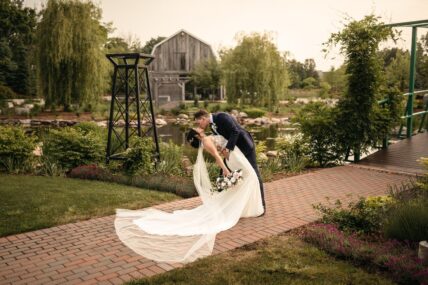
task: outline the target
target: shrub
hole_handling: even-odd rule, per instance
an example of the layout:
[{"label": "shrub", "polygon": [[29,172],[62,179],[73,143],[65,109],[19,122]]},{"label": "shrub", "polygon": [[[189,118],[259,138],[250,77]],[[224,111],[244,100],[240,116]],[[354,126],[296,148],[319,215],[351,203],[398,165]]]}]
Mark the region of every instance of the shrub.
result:
[{"label": "shrub", "polygon": [[153,173],[154,167],[154,163],[152,158],[154,146],[151,138],[141,138],[137,137],[132,143],[132,147],[127,149],[125,153],[125,159],[122,165],[124,171],[127,175],[132,176],[138,173],[141,174],[149,174]]},{"label": "shrub", "polygon": [[163,142],[160,144],[161,160],[157,166],[156,171],[163,174],[173,175],[177,175],[181,176],[184,175],[184,171],[182,167],[183,150],[183,146],[179,146],[175,144],[171,141],[167,143]]},{"label": "shrub", "polygon": [[304,139],[303,135],[300,133],[298,134],[281,136],[275,139],[275,148],[278,152],[280,156],[284,158],[288,158],[289,156],[294,154],[295,155],[301,157],[305,156],[309,151],[309,145]]},{"label": "shrub", "polygon": [[375,198],[371,197],[365,199],[361,198],[356,202],[350,202],[345,209],[339,199],[335,203],[335,207],[328,207],[320,204],[312,206],[322,214],[322,221],[327,224],[336,224],[341,230],[350,231],[354,231],[360,233],[376,233],[380,231],[383,225],[386,215],[394,205],[394,200],[387,196]]},{"label": "shrub", "polygon": [[372,265],[376,266],[380,269],[389,271],[394,279],[402,284],[415,284],[425,276],[426,278],[426,271],[417,256],[414,250],[405,245],[392,240],[373,242],[369,242],[358,238],[354,235],[344,233],[339,230],[336,226],[328,224],[316,224],[305,228],[302,232],[302,238],[306,241],[313,244],[326,251],[341,258],[350,259],[364,265]]},{"label": "shrub", "polygon": [[45,138],[43,148],[43,152],[51,161],[56,163],[66,171],[68,171],[77,166],[90,164],[99,162],[103,159],[104,151],[104,145],[101,139],[93,132],[86,133],[78,128],[67,127],[59,130],[51,129]]},{"label": "shrub", "polygon": [[0,83],[0,100],[9,99],[14,99],[16,96],[15,92],[10,88],[7,86],[1,85]]},{"label": "shrub", "polygon": [[175,115],[173,116],[177,116],[181,113],[181,109],[179,107],[175,107],[170,110],[171,114]]},{"label": "shrub", "polygon": [[53,161],[46,156],[41,156],[39,159],[38,169],[37,167],[36,172],[37,175],[50,176],[62,176],[65,172],[61,167],[56,161]]},{"label": "shrub", "polygon": [[262,180],[267,180],[271,179],[273,174],[281,171],[284,170],[285,166],[284,166],[282,161],[280,158],[274,157],[276,158],[270,158],[262,163],[260,166],[260,173],[262,177]]},{"label": "shrub", "polygon": [[210,108],[210,112],[213,113],[217,112],[221,110],[221,108],[220,104],[214,104],[216,105],[212,105]]},{"label": "shrub", "polygon": [[72,127],[76,129],[77,129],[86,135],[87,134],[91,133],[96,134],[100,136],[101,139],[104,134],[105,134],[105,129],[99,126],[94,122],[79,122]]},{"label": "shrub", "polygon": [[417,241],[428,240],[428,200],[419,198],[414,200],[408,201],[397,206],[389,214],[383,229],[384,232],[387,237],[402,240]]},{"label": "shrub", "polygon": [[237,109],[237,106],[234,104],[228,104],[230,103],[227,104],[222,107],[222,111],[226,112],[230,112],[235,109]]},{"label": "shrub", "polygon": [[178,108],[181,110],[186,110],[187,109],[187,105],[186,104],[182,102],[182,103],[179,104]]},{"label": "shrub", "polygon": [[82,165],[74,168],[68,173],[68,177],[73,178],[85,179],[94,180],[107,181],[111,181],[113,180],[112,176],[109,172],[109,171],[103,168],[102,168],[95,164],[90,164],[92,165]]},{"label": "shrub", "polygon": [[302,108],[299,112],[296,119],[300,123],[300,127],[304,138],[309,144],[309,154],[312,160],[317,163],[322,167],[324,167],[328,165],[339,161],[343,152],[339,147],[336,134],[335,115],[334,109],[331,108],[319,102],[307,104],[303,109]]},{"label": "shrub", "polygon": [[244,109],[244,111],[248,116],[250,118],[256,118],[261,117],[265,115],[266,111],[263,110],[258,108],[246,108],[248,109]]},{"label": "shrub", "polygon": [[26,135],[24,129],[20,127],[0,126],[0,169],[2,169],[9,173],[14,173],[25,172],[31,170],[34,157],[33,152],[36,146],[36,137],[31,137]]},{"label": "shrub", "polygon": [[149,189],[155,189],[159,191],[169,192],[174,193],[184,198],[195,197],[197,193],[192,180],[188,178],[175,176],[155,175],[140,175],[132,178],[131,185],[138,187]]},{"label": "shrub", "polygon": [[267,161],[268,157],[265,155],[265,151],[267,150],[266,142],[264,141],[258,141],[256,145],[255,151],[256,153],[257,159],[257,163],[260,164],[261,164]]}]

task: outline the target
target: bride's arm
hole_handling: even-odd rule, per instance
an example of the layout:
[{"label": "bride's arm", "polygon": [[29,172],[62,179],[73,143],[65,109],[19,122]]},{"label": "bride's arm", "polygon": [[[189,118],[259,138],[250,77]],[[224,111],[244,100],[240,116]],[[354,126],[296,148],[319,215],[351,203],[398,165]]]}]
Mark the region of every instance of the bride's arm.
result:
[{"label": "bride's arm", "polygon": [[204,149],[210,153],[215,159],[217,164],[223,170],[223,174],[226,176],[230,174],[230,172],[226,166],[225,165],[222,158],[219,154],[215,145],[211,137],[210,136],[206,136],[202,138],[202,140]]}]

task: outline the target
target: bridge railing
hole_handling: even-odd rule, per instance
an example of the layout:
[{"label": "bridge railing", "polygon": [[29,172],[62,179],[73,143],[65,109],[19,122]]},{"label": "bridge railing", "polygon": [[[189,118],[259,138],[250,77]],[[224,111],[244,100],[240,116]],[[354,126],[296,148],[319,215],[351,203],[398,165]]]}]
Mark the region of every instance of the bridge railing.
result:
[{"label": "bridge railing", "polygon": [[[411,137],[413,134],[413,119],[418,116],[422,116],[419,125],[417,133],[421,133],[428,113],[428,90],[421,90],[402,94],[402,96],[407,97],[407,101],[403,115],[401,118],[400,127],[397,133],[397,137],[400,138]],[[422,101],[422,111],[414,112],[414,102],[412,102],[418,98]],[[389,101],[389,99],[384,99],[377,102],[384,108]],[[388,148],[388,137],[383,139],[382,148]],[[406,121],[406,136],[401,135]]]}]

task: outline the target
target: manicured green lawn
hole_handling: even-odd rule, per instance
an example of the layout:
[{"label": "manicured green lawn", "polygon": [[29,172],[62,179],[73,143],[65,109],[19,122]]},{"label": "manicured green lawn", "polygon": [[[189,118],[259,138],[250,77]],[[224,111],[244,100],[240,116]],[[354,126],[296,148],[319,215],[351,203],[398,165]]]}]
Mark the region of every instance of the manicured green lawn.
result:
[{"label": "manicured green lawn", "polygon": [[218,285],[233,284],[261,284],[266,285],[291,284],[295,285],[330,284],[359,284],[363,285],[370,284],[396,284],[384,277],[373,273],[369,273],[348,263],[334,259],[326,253],[292,235],[285,235],[277,237],[273,237],[251,245],[215,256],[205,258],[178,269],[173,270],[166,273],[149,278],[130,282],[125,284],[141,285],[146,284],[214,284]]},{"label": "manicured green lawn", "polygon": [[148,190],[116,184],[58,177],[48,177],[13,175],[0,175],[0,236],[2,236],[39,229],[86,219],[114,214],[116,208],[137,209],[181,198],[173,194]]}]

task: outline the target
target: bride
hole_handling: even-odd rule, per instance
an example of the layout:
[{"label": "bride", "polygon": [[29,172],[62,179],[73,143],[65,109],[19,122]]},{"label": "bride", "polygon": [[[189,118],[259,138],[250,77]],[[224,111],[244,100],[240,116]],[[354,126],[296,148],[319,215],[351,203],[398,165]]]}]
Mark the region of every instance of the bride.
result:
[{"label": "bride", "polygon": [[[227,140],[221,135],[205,135],[203,129],[198,128],[189,130],[186,139],[193,147],[198,148],[198,155],[193,170],[193,176],[195,187],[202,201],[202,205],[190,210],[177,210],[171,213],[151,208],[142,210],[136,210],[116,209],[115,227],[117,235],[124,244],[137,253],[149,259],[161,262],[177,262],[186,263],[211,254],[214,246],[216,234],[232,227],[238,222],[241,217],[255,217],[260,215],[264,212],[258,179],[257,175],[251,165],[237,146],[230,154],[226,166],[218,152],[227,144]],[[238,184],[221,192],[211,192],[212,187],[203,155],[203,150],[212,155],[218,165],[223,171],[223,175],[229,175],[231,170],[241,169],[243,180]]]}]

